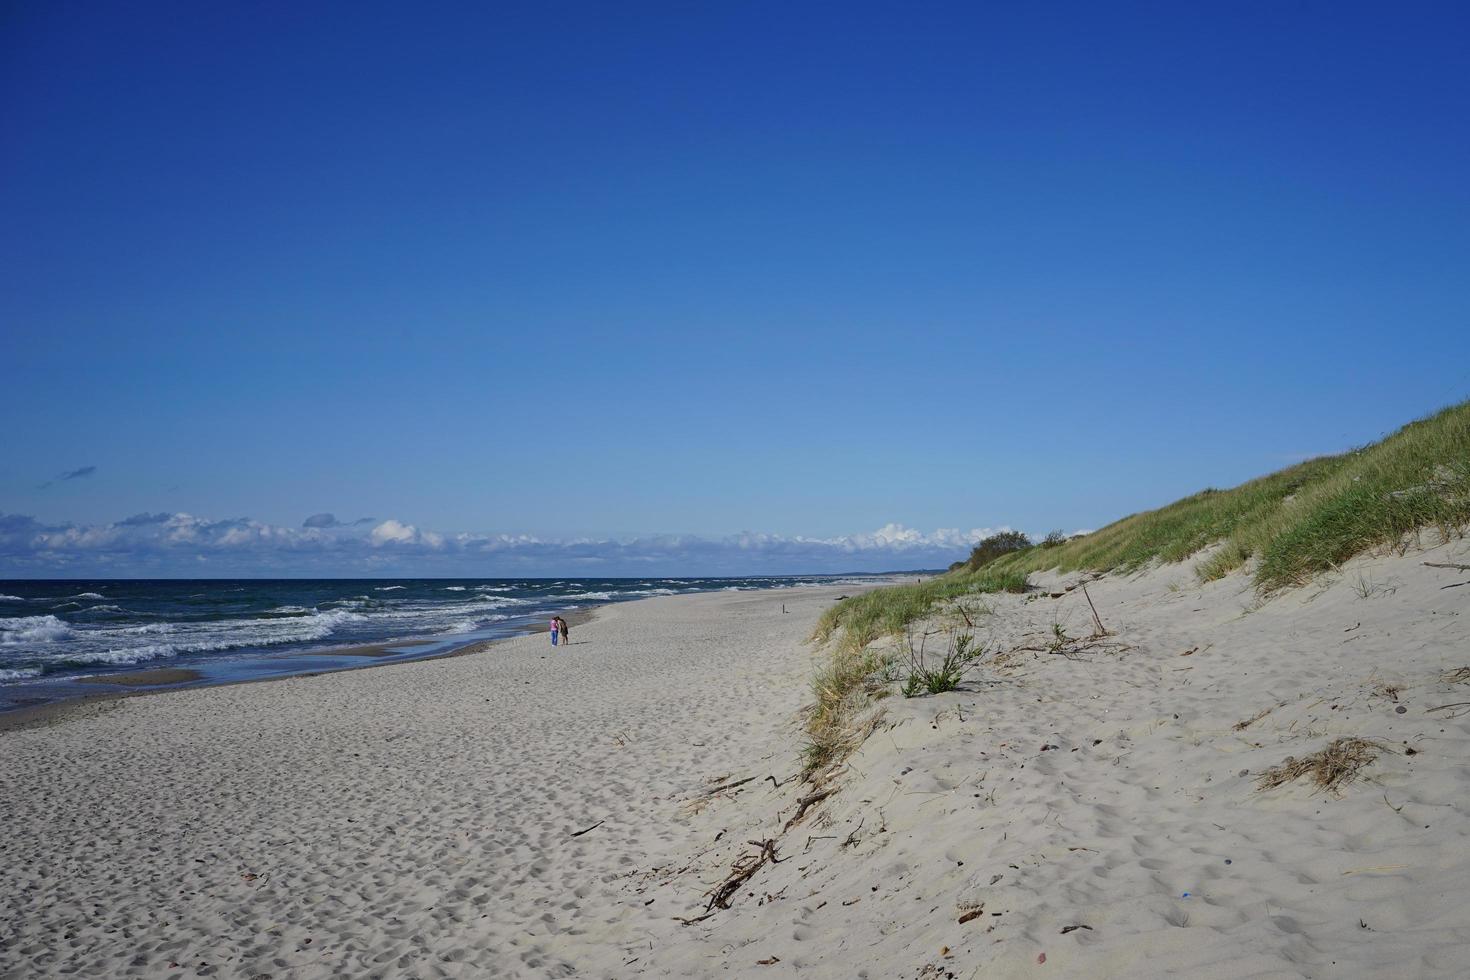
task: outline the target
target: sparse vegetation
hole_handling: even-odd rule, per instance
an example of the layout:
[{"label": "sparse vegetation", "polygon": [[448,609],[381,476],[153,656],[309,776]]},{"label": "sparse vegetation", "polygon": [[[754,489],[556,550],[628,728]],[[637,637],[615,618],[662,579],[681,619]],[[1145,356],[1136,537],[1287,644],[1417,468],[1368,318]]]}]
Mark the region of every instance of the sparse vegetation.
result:
[{"label": "sparse vegetation", "polygon": [[928,635],[921,636],[916,646],[912,632],[908,636],[909,671],[901,689],[905,698],[912,698],[926,693],[932,695],[956,689],[966,673],[982,655],[981,649],[975,646],[973,634],[950,630],[947,634],[946,647],[937,664],[932,664],[926,653]]},{"label": "sparse vegetation", "polygon": [[826,611],[820,619],[814,633],[814,640],[824,644],[840,629],[843,633],[842,644],[850,650],[859,650],[881,636],[901,636],[907,627],[943,602],[977,594],[1003,592],[1025,592],[1026,574],[1012,571],[1001,573],[953,573],[933,578],[925,582],[877,589],[842,601]]},{"label": "sparse vegetation", "polygon": [[[808,717],[804,768],[808,778],[827,769],[858,746],[876,724],[875,699],[893,668],[882,654],[870,645],[884,636],[902,636],[910,625],[942,604],[983,593],[1022,592],[1026,589],[1026,575],[1016,572],[997,574],[961,571],[918,583],[879,589],[840,601],[822,615],[811,639],[831,646],[814,681],[815,700]],[[969,603],[955,603],[956,610],[971,620],[989,610]]]},{"label": "sparse vegetation", "polygon": [[1228,490],[1207,489],[1162,508],[1130,516],[1095,532],[1050,547],[1014,550],[991,560],[985,567],[991,573],[1060,570],[1133,571],[1153,561],[1180,562],[1215,544],[1220,547],[1195,569],[1201,581],[1211,581],[1255,559],[1255,582],[1264,592],[1296,585],[1374,547],[1396,545],[1412,532],[1433,527],[1446,537],[1463,534],[1470,521],[1470,401],[1405,426],[1382,441],[1341,455],[1316,458]]}]

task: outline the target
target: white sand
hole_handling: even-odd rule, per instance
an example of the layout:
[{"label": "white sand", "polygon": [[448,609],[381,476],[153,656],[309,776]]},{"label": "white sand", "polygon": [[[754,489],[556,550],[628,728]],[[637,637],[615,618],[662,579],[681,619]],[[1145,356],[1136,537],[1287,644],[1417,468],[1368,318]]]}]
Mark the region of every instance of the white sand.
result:
[{"label": "white sand", "polygon": [[[6,764],[0,779],[0,976],[487,976],[1140,977],[1464,977],[1470,958],[1470,716],[1428,708],[1470,699],[1470,684],[1446,685],[1440,673],[1470,663],[1470,588],[1440,589],[1470,575],[1423,567],[1422,560],[1470,562],[1463,542],[1422,554],[1358,560],[1332,580],[1258,605],[1239,575],[1200,589],[1181,566],[1088,585],[1118,649],[1088,648],[1071,658],[1027,651],[981,667],[959,693],[886,702],[886,721],[836,780],[841,790],[784,833],[803,785],[771,783],[794,773],[812,652],[799,643],[836,589],[660,598],[611,607],[554,656],[542,636],[516,640],[472,656],[320,677],[128,699],[52,727],[0,734]],[[1386,751],[1340,799],[1300,785],[1258,793],[1255,773],[1348,733],[1381,740]],[[1084,636],[1090,617],[1078,589],[1059,597],[1000,597],[978,631],[990,649],[1044,644],[1054,622]],[[774,839],[781,863],[762,867],[725,910],[687,926],[751,840]],[[753,781],[700,801],[713,777]],[[1273,711],[1240,733],[1231,726],[1267,707]],[[1367,599],[1353,591],[1360,572],[1373,580]],[[985,913],[961,926],[959,915],[982,902]]]},{"label": "white sand", "polygon": [[659,894],[630,900],[630,877],[687,848],[692,830],[679,805],[708,778],[742,770],[791,774],[792,721],[808,689],[809,655],[799,642],[840,589],[801,589],[661,598],[606,607],[593,623],[572,629],[572,646],[554,654],[544,634],[507,641],[475,655],[307,678],[126,699],[51,727],[0,733],[0,921],[0,976],[518,976],[627,976],[624,965],[690,906]]}]

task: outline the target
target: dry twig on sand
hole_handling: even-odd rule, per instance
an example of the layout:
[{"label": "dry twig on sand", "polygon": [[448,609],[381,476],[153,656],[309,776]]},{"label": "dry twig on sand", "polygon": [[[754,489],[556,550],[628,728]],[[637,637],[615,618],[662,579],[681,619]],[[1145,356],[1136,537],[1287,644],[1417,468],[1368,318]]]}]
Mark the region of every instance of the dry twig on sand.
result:
[{"label": "dry twig on sand", "polygon": [[1271,706],[1263,709],[1249,718],[1237,722],[1233,727],[1233,731],[1243,731],[1248,728],[1253,724],[1263,718],[1273,710],[1275,706]]},{"label": "dry twig on sand", "polygon": [[780,863],[780,859],[776,856],[775,841],[771,839],[747,842],[759,849],[756,854],[744,854],[734,862],[732,873],[711,893],[706,912],[712,912],[715,908],[726,909],[730,908],[730,901],[743,885],[766,863]]},{"label": "dry twig on sand", "polygon": [[1441,681],[1446,684],[1463,683],[1470,684],[1470,665],[1447,671],[1441,677]]},{"label": "dry twig on sand", "polygon": [[719,793],[741,786],[754,780],[756,777],[752,776],[738,780],[723,783],[704,790],[697,795],[695,799],[712,796]]},{"label": "dry twig on sand", "polygon": [[830,796],[837,791],[837,787],[831,786],[824,789],[818,790],[798,800],[798,808],[796,813],[786,824],[784,830],[788,830],[802,819],[810,807]]},{"label": "dry twig on sand", "polygon": [[1306,775],[1310,776],[1316,787],[1337,794],[1340,787],[1355,781],[1360,771],[1376,759],[1380,748],[1373,743],[1357,737],[1340,737],[1317,752],[1301,758],[1289,757],[1279,765],[1265,771],[1258,779],[1257,789],[1261,791],[1277,788]]}]

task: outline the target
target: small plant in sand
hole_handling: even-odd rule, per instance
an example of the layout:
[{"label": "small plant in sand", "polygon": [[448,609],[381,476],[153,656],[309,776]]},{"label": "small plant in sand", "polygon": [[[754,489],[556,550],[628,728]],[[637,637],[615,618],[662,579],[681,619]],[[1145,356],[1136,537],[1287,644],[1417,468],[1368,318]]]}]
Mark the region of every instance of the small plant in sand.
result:
[{"label": "small plant in sand", "polygon": [[1317,752],[1301,758],[1289,757],[1280,764],[1262,773],[1257,782],[1257,789],[1263,791],[1277,788],[1307,775],[1318,789],[1340,795],[1340,788],[1355,781],[1361,770],[1373,762],[1379,753],[1378,746],[1367,740],[1355,737],[1340,737]]},{"label": "small plant in sand", "polygon": [[1371,575],[1359,571],[1351,587],[1353,592],[1361,599],[1367,599],[1380,593],[1389,594],[1396,592],[1396,588],[1389,587],[1375,581]]},{"label": "small plant in sand", "polygon": [[909,657],[909,673],[901,689],[904,696],[910,698],[924,693],[937,694],[956,689],[966,673],[979,659],[981,652],[974,644],[974,634],[949,631],[944,654],[935,662],[931,662],[925,650],[929,634],[922,635],[916,648],[912,632],[908,637]]}]

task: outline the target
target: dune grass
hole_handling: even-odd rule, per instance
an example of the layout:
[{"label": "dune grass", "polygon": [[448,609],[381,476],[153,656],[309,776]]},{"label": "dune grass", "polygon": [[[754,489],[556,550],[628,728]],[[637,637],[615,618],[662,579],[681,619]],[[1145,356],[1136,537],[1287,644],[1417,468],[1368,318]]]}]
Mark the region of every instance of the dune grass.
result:
[{"label": "dune grass", "polygon": [[966,595],[1001,592],[1023,592],[1026,587],[1026,577],[1022,572],[961,573],[938,576],[919,583],[886,587],[844,600],[826,611],[820,619],[814,633],[814,640],[826,643],[840,628],[843,632],[843,645],[861,649],[883,635],[897,635],[939,603]]},{"label": "dune grass", "polygon": [[1396,544],[1413,532],[1433,526],[1445,537],[1461,534],[1470,522],[1470,401],[1407,425],[1380,442],[1344,454],[1313,459],[1228,490],[1209,489],[1159,509],[1129,516],[1093,533],[1047,548],[1032,548],[1003,556],[982,567],[981,573],[1023,573],[1054,568],[1060,570],[1133,571],[1151,562],[1181,562],[1213,544],[1222,546],[1195,569],[1202,582],[1218,578],[1254,559],[1256,585],[1264,592],[1297,585],[1371,548]]},{"label": "dune grass", "polygon": [[874,679],[885,669],[884,657],[869,646],[880,637],[901,635],[908,626],[944,602],[961,600],[966,596],[1006,591],[1019,592],[1026,590],[1026,575],[1017,572],[948,574],[919,583],[887,587],[843,600],[824,612],[811,637],[816,643],[832,645],[814,681],[815,701],[807,720],[808,742],[803,763],[807,777],[825,771],[859,745],[876,722],[871,699],[879,685]]}]

